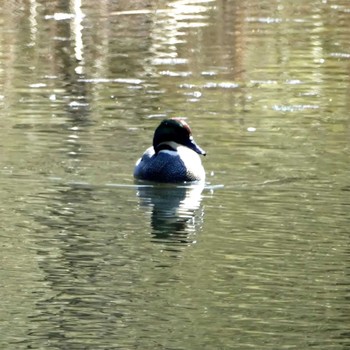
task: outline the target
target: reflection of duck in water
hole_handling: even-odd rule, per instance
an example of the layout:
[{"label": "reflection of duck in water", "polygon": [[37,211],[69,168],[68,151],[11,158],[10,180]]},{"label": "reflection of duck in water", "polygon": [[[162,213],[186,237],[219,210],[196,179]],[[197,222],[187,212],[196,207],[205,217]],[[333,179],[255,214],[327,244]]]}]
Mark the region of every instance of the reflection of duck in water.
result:
[{"label": "reflection of duck in water", "polygon": [[134,171],[134,177],[138,179],[158,182],[175,183],[184,182],[201,181],[205,181],[205,172],[198,154],[203,155],[207,154],[194,142],[191,130],[187,123],[183,120],[175,118],[162,121],[155,131],[153,139],[153,146],[149,147],[137,162]]},{"label": "reflection of duck in water", "polygon": [[205,183],[200,183],[189,186],[178,186],[170,185],[140,186],[137,193],[140,199],[140,204],[145,207],[149,208],[151,215],[151,223],[153,236],[158,239],[181,243],[190,243],[195,241],[194,235],[202,225],[203,219],[203,212],[200,205],[202,196],[201,195]]},{"label": "reflection of duck in water", "polygon": [[141,199],[141,205],[151,207],[151,224],[155,237],[159,239],[168,239],[172,241],[185,242],[194,241],[189,237],[195,233],[202,222],[202,215],[200,210],[201,194],[204,187],[205,173],[199,155],[205,155],[205,153],[195,142],[190,128],[184,120],[175,118],[162,121],[155,131],[153,139],[153,146],[147,149],[141,158],[136,163],[134,173],[135,179],[164,183],[198,182],[194,184],[186,186],[162,185],[158,184],[139,186],[138,195]]}]

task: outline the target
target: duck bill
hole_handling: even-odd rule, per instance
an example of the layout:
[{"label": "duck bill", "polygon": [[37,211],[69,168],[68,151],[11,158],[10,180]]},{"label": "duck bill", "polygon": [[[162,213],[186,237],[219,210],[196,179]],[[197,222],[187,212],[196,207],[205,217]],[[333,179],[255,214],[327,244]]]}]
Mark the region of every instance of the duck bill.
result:
[{"label": "duck bill", "polygon": [[197,145],[193,138],[191,138],[186,145],[188,147],[197,153],[201,155],[206,155],[206,153],[202,148]]}]

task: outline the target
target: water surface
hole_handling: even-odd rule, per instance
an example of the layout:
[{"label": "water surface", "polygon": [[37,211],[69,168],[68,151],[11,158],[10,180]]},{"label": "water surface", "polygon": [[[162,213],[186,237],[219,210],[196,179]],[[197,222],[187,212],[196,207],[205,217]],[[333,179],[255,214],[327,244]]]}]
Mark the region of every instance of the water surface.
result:
[{"label": "water surface", "polygon": [[[1,349],[305,349],[309,348],[343,350],[349,348],[349,223],[349,141],[350,7],[347,1],[237,1],[211,0],[119,2],[41,1],[3,1],[0,14],[0,99],[1,119],[0,197],[1,201],[0,340]],[[187,118],[197,142],[208,152],[203,161],[207,175],[207,186],[163,186],[135,183],[132,177],[134,162],[151,143],[153,131],[161,119],[176,116]]]}]

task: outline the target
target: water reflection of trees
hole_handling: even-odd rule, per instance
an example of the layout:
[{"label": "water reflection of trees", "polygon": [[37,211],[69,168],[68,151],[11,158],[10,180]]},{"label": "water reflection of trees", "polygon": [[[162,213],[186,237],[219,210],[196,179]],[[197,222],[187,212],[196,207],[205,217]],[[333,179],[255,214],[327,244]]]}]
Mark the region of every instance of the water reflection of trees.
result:
[{"label": "water reflection of trees", "polygon": [[[302,33],[297,32],[299,18],[303,15],[310,18],[317,17],[319,21],[310,23],[309,48],[303,47],[305,59],[324,60],[328,52],[335,54],[342,45],[346,46],[346,41],[339,41],[339,29],[349,26],[342,4],[331,6],[325,2],[321,4],[315,1],[298,5],[275,1],[255,7],[253,2],[219,1],[192,3],[192,10],[182,2],[174,1],[120,1],[113,3],[106,1],[93,2],[84,1],[79,8],[80,0],[44,2],[33,0],[13,2],[6,0],[3,7],[4,29],[1,49],[6,67],[4,83],[8,88],[3,89],[9,94],[13,85],[18,83],[19,66],[35,67],[35,71],[30,73],[33,78],[40,74],[60,77],[61,62],[67,59],[74,70],[77,46],[82,44],[83,50],[81,58],[85,63],[81,67],[87,78],[137,77],[148,80],[143,86],[161,91],[163,87],[171,94],[178,94],[176,86],[171,87],[168,82],[169,75],[162,79],[162,74],[188,72],[192,74],[191,83],[206,82],[208,78],[204,73],[212,73],[221,79],[238,82],[304,79],[306,72],[300,71],[299,75],[288,76],[297,59],[298,50],[305,40],[301,40]],[[150,114],[157,109],[143,94],[142,89],[133,95],[139,102],[139,107],[148,103]],[[97,99],[106,92],[101,87],[90,83],[89,87]],[[251,44],[251,32],[258,36],[268,33],[267,37],[255,46]],[[309,68],[314,69],[314,76],[326,73],[325,66],[310,64]],[[174,72],[169,71],[169,61],[164,58],[179,58],[183,61],[174,61],[170,66]],[[243,97],[234,101],[243,107],[248,102]],[[74,26],[80,8],[83,17],[81,22]],[[268,69],[272,64],[276,67],[273,77]],[[154,96],[154,105],[159,100]],[[62,66],[67,68],[67,60]],[[14,48],[20,43],[19,50]],[[297,86],[288,86],[293,90]],[[263,51],[264,55],[256,56]]]},{"label": "water reflection of trees", "polygon": [[[113,241],[113,249],[121,255],[122,249],[118,242],[118,233],[114,237],[112,231],[108,234],[104,234],[108,218],[97,198],[93,187],[76,185],[58,185],[50,190],[51,195],[42,192],[42,197],[48,197],[45,211],[40,215],[35,216],[36,222],[40,224],[37,234],[39,238],[37,244],[37,255],[38,265],[43,274],[43,283],[45,287],[45,294],[38,293],[35,311],[29,318],[28,327],[28,336],[26,340],[31,348],[32,344],[47,343],[57,349],[63,349],[81,347],[92,349],[97,346],[106,346],[117,339],[111,334],[118,334],[117,329],[122,324],[123,308],[113,307],[114,295],[113,291],[116,281],[103,275],[111,255],[109,247]],[[120,291],[119,298],[130,298],[129,291],[125,290],[125,294]],[[123,273],[117,268],[114,275],[117,280],[123,280],[117,273]],[[122,258],[119,260],[121,267],[128,262]],[[133,279],[131,271],[127,278]],[[107,316],[109,321],[105,322]]]}]

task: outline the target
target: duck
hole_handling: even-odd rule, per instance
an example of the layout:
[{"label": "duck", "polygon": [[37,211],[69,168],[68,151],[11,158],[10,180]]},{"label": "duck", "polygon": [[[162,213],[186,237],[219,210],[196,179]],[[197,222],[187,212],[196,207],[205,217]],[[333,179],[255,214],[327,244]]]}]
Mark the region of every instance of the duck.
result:
[{"label": "duck", "polygon": [[155,130],[153,138],[153,145],[146,150],[141,157],[136,162],[133,175],[135,179],[155,182],[168,183],[205,182],[205,171],[201,161],[200,155],[206,156],[206,153],[194,140],[191,129],[184,119],[178,118],[164,119]]}]

